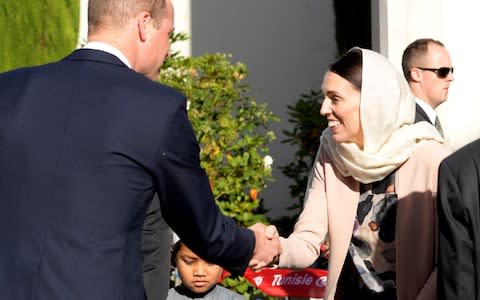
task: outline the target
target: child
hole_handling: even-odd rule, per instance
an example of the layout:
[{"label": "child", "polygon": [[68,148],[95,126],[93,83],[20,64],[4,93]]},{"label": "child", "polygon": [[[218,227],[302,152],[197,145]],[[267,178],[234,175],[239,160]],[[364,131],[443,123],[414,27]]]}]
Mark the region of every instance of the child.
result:
[{"label": "child", "polygon": [[169,290],[167,300],[197,299],[220,300],[245,300],[245,298],[217,284],[222,274],[223,270],[220,266],[209,263],[199,257],[194,253],[180,240],[174,244],[172,251],[172,261],[177,267],[182,284]]}]

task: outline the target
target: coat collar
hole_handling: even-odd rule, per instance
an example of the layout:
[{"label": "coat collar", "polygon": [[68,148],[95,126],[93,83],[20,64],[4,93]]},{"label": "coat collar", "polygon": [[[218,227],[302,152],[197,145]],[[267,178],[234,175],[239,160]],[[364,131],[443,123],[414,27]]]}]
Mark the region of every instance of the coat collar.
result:
[{"label": "coat collar", "polygon": [[108,53],[104,51],[91,49],[77,49],[63,59],[63,60],[78,61],[93,61],[101,63],[117,65],[118,66],[128,68],[128,66],[123,63],[119,58],[112,54]]}]

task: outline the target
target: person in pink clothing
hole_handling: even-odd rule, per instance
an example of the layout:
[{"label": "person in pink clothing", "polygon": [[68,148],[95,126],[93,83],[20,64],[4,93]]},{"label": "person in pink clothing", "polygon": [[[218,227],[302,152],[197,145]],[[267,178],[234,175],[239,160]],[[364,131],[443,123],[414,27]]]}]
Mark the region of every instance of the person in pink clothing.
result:
[{"label": "person in pink clothing", "polygon": [[[303,209],[291,235],[287,238],[281,238],[282,252],[276,263],[281,267],[302,268],[310,266],[319,255],[321,245],[327,238],[329,242],[329,273],[324,299],[436,299],[436,246],[438,234],[436,212],[437,175],[439,162],[451,152],[444,144],[443,139],[432,125],[426,122],[414,124],[415,114],[415,101],[403,76],[385,57],[374,51],[358,48],[353,48],[335,61],[325,74],[321,88],[325,97],[319,113],[328,120],[328,128],[322,133],[320,146],[309,180]],[[252,260],[251,265],[256,270],[264,266]]]}]

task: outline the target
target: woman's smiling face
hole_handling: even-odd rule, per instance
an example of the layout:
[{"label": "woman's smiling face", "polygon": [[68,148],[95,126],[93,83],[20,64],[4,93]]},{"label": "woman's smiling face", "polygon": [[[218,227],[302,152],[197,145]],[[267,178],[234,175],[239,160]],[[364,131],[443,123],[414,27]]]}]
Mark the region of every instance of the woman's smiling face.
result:
[{"label": "woman's smiling face", "polygon": [[324,77],[322,87],[322,91],[325,97],[320,112],[321,115],[327,118],[329,126],[332,132],[333,139],[338,143],[347,142],[353,142],[363,150],[364,142],[363,132],[360,119],[360,104],[361,94],[360,90],[344,78],[333,72],[327,71]]}]

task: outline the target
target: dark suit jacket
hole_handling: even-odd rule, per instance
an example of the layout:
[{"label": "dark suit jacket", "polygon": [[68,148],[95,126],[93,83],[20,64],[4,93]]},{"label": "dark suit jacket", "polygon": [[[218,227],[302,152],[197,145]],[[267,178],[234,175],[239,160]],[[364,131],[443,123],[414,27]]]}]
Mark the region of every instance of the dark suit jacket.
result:
[{"label": "dark suit jacket", "polygon": [[438,187],[439,229],[440,233],[439,244],[438,291],[439,299],[480,299],[480,139],[465,146],[448,157],[440,164]]},{"label": "dark suit jacket", "polygon": [[172,241],[173,236],[171,230],[162,217],[158,196],[156,194],[148,209],[146,214],[142,232],[142,255],[143,277],[146,299],[151,300],[161,300],[166,299],[168,293],[170,281],[171,259],[171,244],[166,241]]},{"label": "dark suit jacket", "polygon": [[141,257],[141,233],[146,211],[155,192],[159,195],[161,211],[166,222],[185,242],[190,248],[206,259],[238,274],[244,271],[253,253],[255,238],[251,231],[239,227],[230,219],[223,216],[216,205],[206,175],[199,162],[199,147],[186,113],[186,100],[181,94],[172,89],[154,82],[128,68],[115,57],[102,51],[82,49],[74,52],[62,61],[38,67],[15,70],[0,75],[0,293],[2,299],[17,300],[87,299],[92,300],[144,299]]},{"label": "dark suit jacket", "polygon": [[425,111],[416,103],[415,119],[415,123],[422,121],[426,121],[432,124],[431,121]]}]

